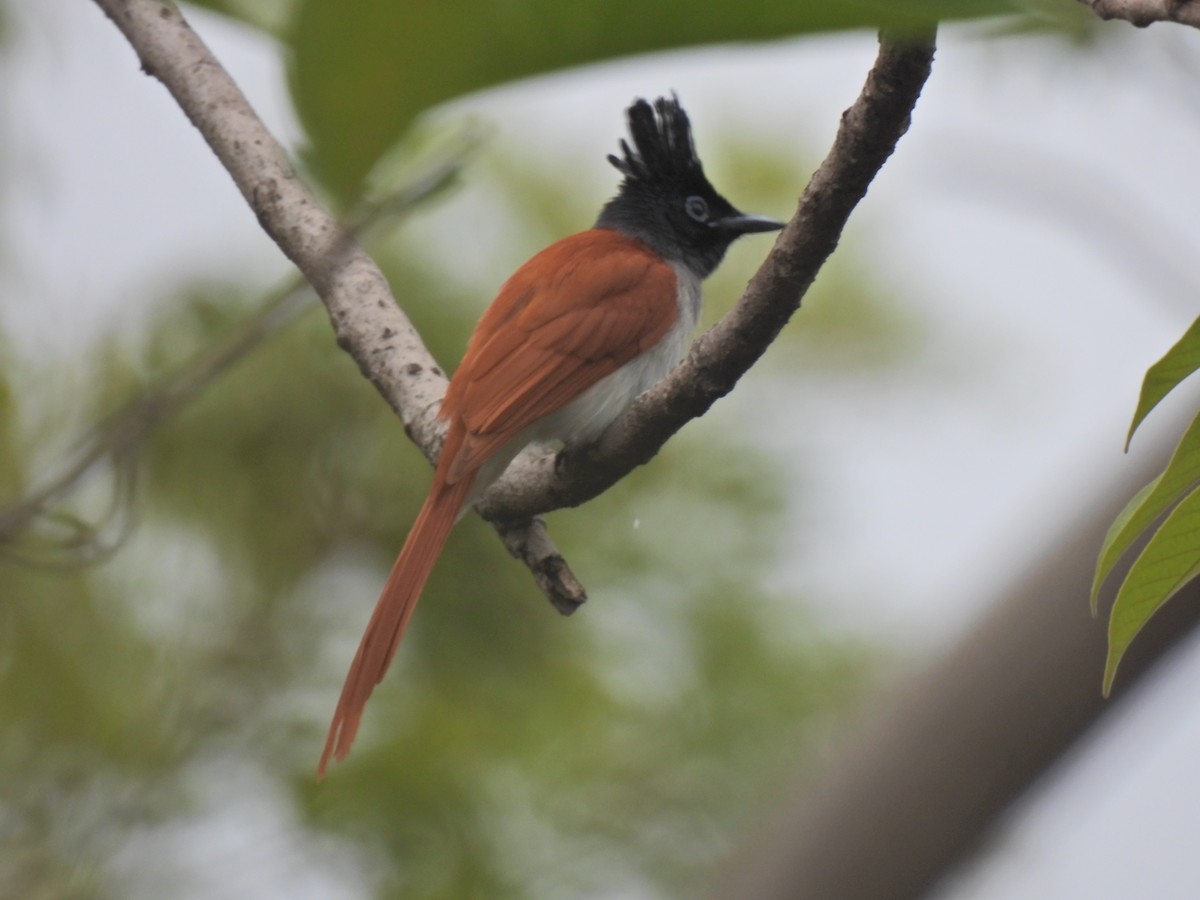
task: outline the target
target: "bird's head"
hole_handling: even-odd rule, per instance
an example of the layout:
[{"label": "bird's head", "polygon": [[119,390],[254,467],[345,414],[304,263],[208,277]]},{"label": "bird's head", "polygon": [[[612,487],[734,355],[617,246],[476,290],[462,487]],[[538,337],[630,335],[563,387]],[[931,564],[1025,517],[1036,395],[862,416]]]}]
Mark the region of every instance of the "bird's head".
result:
[{"label": "bird's head", "polygon": [[614,229],[642,240],[669,260],[682,262],[703,279],[716,268],[732,241],[745,234],[778,230],[785,224],[771,218],[741,213],[710,185],[696,154],[689,119],[676,96],[657,99],[653,105],[641,98],[627,109],[628,128],[633,145],[621,140],[622,156],[608,155],[608,161],[624,175],[617,195],[605,205],[595,226]]}]

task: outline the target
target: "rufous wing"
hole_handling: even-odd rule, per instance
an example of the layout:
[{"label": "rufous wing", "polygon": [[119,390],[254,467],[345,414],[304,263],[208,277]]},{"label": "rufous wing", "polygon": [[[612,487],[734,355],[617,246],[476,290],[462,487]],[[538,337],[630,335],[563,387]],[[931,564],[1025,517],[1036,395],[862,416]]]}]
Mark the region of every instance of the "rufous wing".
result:
[{"label": "rufous wing", "polygon": [[474,471],[497,450],[531,424],[553,412],[663,339],[678,317],[677,278],[674,268],[644,244],[614,231],[595,229],[558,241],[526,263],[507,282],[479,324],[443,403],[443,415],[461,420],[466,435],[447,474],[450,481]]},{"label": "rufous wing", "polygon": [[506,283],[477,326],[460,367],[451,382],[439,414],[449,421],[448,434],[430,491],[381,594],[344,683],[319,764],[318,777],[322,777],[331,758],[341,760],[349,752],[370,695],[387,670],[426,581],[460,511],[469,499],[480,466],[524,429],[559,408],[660,341],[678,319],[676,270],[645,245],[612,231],[594,229],[557,242],[522,266]]}]

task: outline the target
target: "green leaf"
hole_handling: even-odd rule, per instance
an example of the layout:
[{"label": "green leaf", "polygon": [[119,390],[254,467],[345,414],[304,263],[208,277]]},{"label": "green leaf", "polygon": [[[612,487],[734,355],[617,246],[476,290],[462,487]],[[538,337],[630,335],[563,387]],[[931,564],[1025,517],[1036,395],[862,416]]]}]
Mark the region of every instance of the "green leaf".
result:
[{"label": "green leaf", "polygon": [[296,107],[311,142],[304,161],[327,187],[345,200],[355,196],[370,167],[423,111],[458,96],[517,79],[614,58],[705,44],[773,40],[804,33],[855,28],[917,29],[943,18],[970,18],[1018,12],[1022,7],[1014,0],[832,0],[822,3],[797,3],[792,0],[760,0],[750,3],[695,3],[688,0],[648,3],[637,0],[584,0],[575,4],[553,0],[452,0],[424,3],[380,2],[376,0],[300,0],[290,36],[289,76]]},{"label": "green leaf", "polygon": [[1108,574],[1132,541],[1149,523],[1139,516],[1138,521],[1141,527],[1131,527],[1130,523],[1152,495],[1162,482],[1163,472],[1143,486],[1125,506],[1110,526],[1103,542],[1094,577],[1090,599],[1091,613],[1095,617],[1098,611],[1098,597],[1100,589]]},{"label": "green leaf", "polygon": [[1155,612],[1200,572],[1200,490],[1195,490],[1179,503],[1147,544],[1130,569],[1119,591],[1110,616],[1108,650],[1103,687],[1105,696],[1109,694],[1119,662],[1135,636]]},{"label": "green leaf", "polygon": [[1146,416],[1170,391],[1200,367],[1200,318],[1197,318],[1180,340],[1157,362],[1147,370],[1136,410],[1127,436],[1126,451],[1135,431]]},{"label": "green leaf", "polygon": [[188,0],[189,5],[202,7],[262,31],[277,38],[281,37],[286,31],[286,25],[294,12],[297,0]]},{"label": "green leaf", "polygon": [[1091,611],[1096,614],[1098,593],[1102,584],[1118,561],[1146,528],[1200,480],[1200,413],[1189,425],[1163,472],[1138,492],[1112,524],[1104,540],[1098,560],[1091,593]]}]

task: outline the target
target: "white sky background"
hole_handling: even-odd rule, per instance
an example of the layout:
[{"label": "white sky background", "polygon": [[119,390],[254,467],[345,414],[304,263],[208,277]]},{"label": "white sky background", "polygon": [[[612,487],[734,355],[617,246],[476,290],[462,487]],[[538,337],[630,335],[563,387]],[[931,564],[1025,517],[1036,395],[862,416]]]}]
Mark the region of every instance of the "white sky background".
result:
[{"label": "white sky background", "polygon": [[[805,472],[824,472],[821,484],[797,484],[823,525],[805,528],[804,571],[780,571],[779,580],[812,596],[858,597],[854,607],[826,611],[832,626],[891,636],[925,654],[953,639],[980,610],[962,606],[980,592],[961,588],[993,577],[998,593],[1012,574],[1007,567],[1071,519],[1090,489],[1127,463],[1120,448],[1142,374],[1200,311],[1186,273],[1200,259],[1195,164],[1200,148],[1200,34],[1164,25],[1140,31],[1117,25],[1121,42],[1099,57],[1075,55],[1048,39],[984,41],[947,29],[911,131],[856,215],[852,235],[858,259],[874,259],[873,280],[894,289],[929,332],[923,366],[887,385],[844,378],[789,397],[811,434],[780,433],[778,419],[760,414],[766,391],[739,391],[717,414],[761,436],[783,465],[802,449]],[[272,283],[286,268],[212,156],[158,84],[140,74],[131,50],[92,4],[74,0],[11,4],[19,33],[0,63],[2,134],[28,180],[0,202],[0,323],[23,358],[45,361],[79,353],[98,332],[131,323],[187,278],[214,272]],[[1194,764],[1200,737],[1194,686],[1200,678],[1200,646],[1193,642],[1064,767],[1065,774],[1011,818],[993,856],[944,890],[942,899],[1200,897],[1194,826],[1200,792]],[[874,37],[865,35],[793,42],[749,51],[727,49],[610,65],[499,90],[463,103],[496,126],[495,146],[562,156],[562,170],[613,148],[629,98],[676,88],[689,107],[701,141],[728,124],[792,147],[807,162],[826,150],[840,111],[855,97],[875,51]],[[200,898],[221,893],[196,843],[240,830],[261,842],[259,896],[297,896],[302,883],[329,897],[329,854],[300,852],[283,796],[247,789],[259,806],[230,801],[176,832],[181,866]],[[189,10],[190,16],[278,135],[298,137],[273,47],[252,34]],[[1062,184],[1115,215],[1118,239],[1139,235],[1181,267],[1185,281],[1161,282],[1129,264],[1100,236],[1106,214],[1045,199],[1053,184]],[[159,834],[155,852],[170,858],[173,837]],[[1146,431],[1170,431],[1170,414],[1159,414]],[[786,216],[795,201],[757,212]],[[873,589],[882,579],[896,588],[883,596]],[[307,859],[313,882],[293,869]],[[453,227],[433,221],[434,237]]]}]

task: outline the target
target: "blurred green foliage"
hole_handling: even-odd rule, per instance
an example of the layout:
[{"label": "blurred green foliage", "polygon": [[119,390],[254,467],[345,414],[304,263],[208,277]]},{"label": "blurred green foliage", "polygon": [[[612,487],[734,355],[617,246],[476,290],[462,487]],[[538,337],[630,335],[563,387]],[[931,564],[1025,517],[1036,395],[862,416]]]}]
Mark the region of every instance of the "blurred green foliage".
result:
[{"label": "blurred green foliage", "polygon": [[[867,0],[806,4],[774,0],[740,4],[700,3],[689,0],[650,4],[629,0],[591,0],[585,3],[562,3],[555,0],[463,0],[421,4],[379,3],[374,0],[300,0],[292,22],[290,70],[297,110],[312,141],[308,161],[313,170],[339,197],[353,196],[377,158],[405,131],[419,113],[453,97],[504,82],[590,62],[702,44],[771,40],[808,32],[861,27],[918,28],[942,16],[1012,13],[1014,4],[1005,0],[938,0],[898,3]],[[356,141],[338,139],[354,133]]]},{"label": "blurred green foliage", "polygon": [[292,90],[298,112],[311,142],[305,159],[310,168],[343,203],[355,197],[372,166],[423,111],[457,96],[523,78],[598,61],[705,44],[776,40],[808,33],[861,28],[919,30],[937,21],[1012,14],[1026,9],[1023,0],[830,0],[818,4],[768,0],[737,4],[683,0],[651,4],[622,0],[589,0],[583,3],[562,3],[555,0],[454,0],[442,3],[381,3],[376,0],[204,0],[201,4],[272,31],[287,43]]},{"label": "blurred green foliage", "polygon": [[[656,461],[586,508],[553,516],[553,533],[590,587],[594,600],[569,621],[553,612],[483,524],[468,519],[450,542],[392,675],[377,693],[355,755],[318,787],[311,777],[326,718],[376,590],[428,483],[428,469],[387,409],[333,342],[318,311],[264,347],[158,432],[144,451],[136,493],[140,527],[113,563],[95,571],[32,571],[11,563],[0,567],[0,633],[3,790],[17,832],[0,831],[0,856],[28,860],[19,872],[0,870],[0,891],[81,883],[85,896],[145,894],[143,873],[125,884],[114,857],[139,870],[153,862],[138,851],[141,830],[167,827],[196,803],[188,776],[200,760],[259,768],[296,792],[305,828],[339,836],[375,860],[381,897],[559,897],[631,879],[671,892],[693,890],[803,754],[804,736],[852,694],[868,658],[863,650],[834,643],[780,641],[767,617],[762,584],[778,551],[781,506],[770,464],[750,448],[711,432],[679,439]],[[151,328],[140,359],[102,352],[111,369],[89,401],[97,413],[122,398],[106,389],[213,340],[242,316],[246,301],[237,288],[208,286],[187,296]],[[464,340],[471,302],[427,281],[421,265],[392,258],[387,266],[394,288],[422,310],[425,327]]]},{"label": "blurred green foliage", "polygon": [[[155,432],[137,458],[133,537],[110,563],[93,569],[33,569],[0,559],[0,896],[165,896],[227,862],[207,857],[217,834],[245,835],[247,858],[230,864],[238,895],[255,896],[270,877],[262,858],[333,879],[343,891],[412,898],[557,898],[630,886],[642,895],[692,896],[807,754],[808,739],[853,698],[870,668],[872,650],[823,638],[798,597],[779,602],[768,587],[778,555],[803,553],[802,536],[786,531],[778,472],[746,439],[700,420],[652,463],[585,508],[552,516],[552,531],[594,599],[569,621],[554,613],[484,525],[468,517],[452,538],[390,676],[377,693],[353,756],[318,787],[312,773],[341,679],[382,580],[428,485],[428,467],[313,310]],[[762,39],[939,12],[970,16],[1009,8],[999,0],[897,3],[588,5],[539,2],[422,4],[225,0],[204,4],[278,34],[289,62],[296,106],[308,131],[310,163],[328,190],[348,202],[370,167],[422,109],[462,92],[567,65],[701,41]],[[21,412],[37,405],[97,419],[235,325],[255,302],[239,284],[179,284],[141,341],[95,348],[90,392],[63,395],[53,377],[26,380],[18,402],[11,369],[0,368],[0,487],[12,498],[44,454]],[[379,252],[392,284],[440,359],[453,361],[483,303],[454,283],[436,255],[403,233]],[[594,211],[565,208],[568,187],[509,159],[499,166],[512,230],[550,237],[587,222]],[[858,311],[812,319],[864,358],[902,328],[847,266],[821,284],[831,304]],[[738,144],[746,180],[721,186],[748,208],[783,213],[766,199],[797,195],[796,168]],[[709,290],[712,318],[744,282],[760,247],[732,260]],[[111,472],[100,467],[71,509],[86,517]],[[262,807],[278,817],[260,855],[251,826]]]}]

